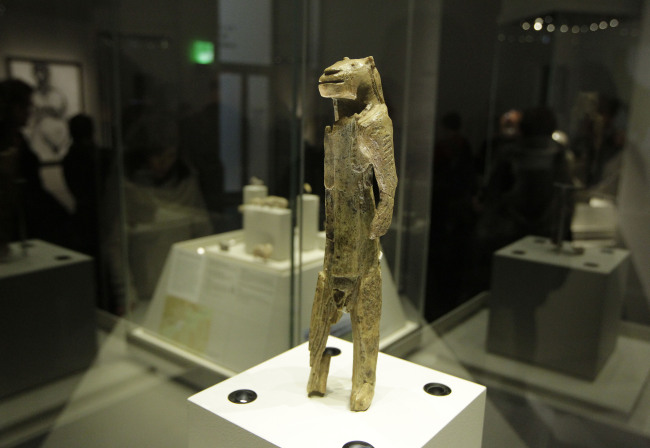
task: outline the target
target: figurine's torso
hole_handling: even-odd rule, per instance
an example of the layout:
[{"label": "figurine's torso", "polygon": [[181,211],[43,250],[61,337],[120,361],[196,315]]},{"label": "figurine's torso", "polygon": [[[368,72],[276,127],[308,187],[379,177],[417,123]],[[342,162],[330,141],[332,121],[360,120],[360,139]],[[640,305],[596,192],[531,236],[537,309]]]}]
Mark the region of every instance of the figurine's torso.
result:
[{"label": "figurine's torso", "polygon": [[367,271],[369,267],[376,265],[379,248],[377,240],[370,240],[370,226],[375,214],[375,200],[373,192],[373,172],[372,165],[364,146],[366,137],[364,133],[365,129],[359,123],[359,114],[351,117],[342,117],[331,127],[326,128],[325,137],[325,163],[326,217],[327,250],[331,252],[326,267],[333,276],[353,278]]}]

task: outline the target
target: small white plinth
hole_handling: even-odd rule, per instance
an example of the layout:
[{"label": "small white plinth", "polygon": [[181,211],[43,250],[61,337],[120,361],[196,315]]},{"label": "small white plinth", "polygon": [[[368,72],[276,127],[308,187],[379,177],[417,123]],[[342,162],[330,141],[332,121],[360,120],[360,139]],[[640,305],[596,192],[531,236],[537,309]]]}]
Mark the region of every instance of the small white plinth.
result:
[{"label": "small white plinth", "polygon": [[272,248],[271,259],[279,261],[288,260],[290,253],[290,240],[292,236],[291,227],[291,211],[288,209],[274,208],[265,206],[253,205],[245,205],[242,208],[243,212],[244,240],[247,253],[252,254],[258,245],[267,244],[271,244]]},{"label": "small white plinth", "polygon": [[[341,448],[348,442],[363,441],[375,448],[429,448],[436,447],[473,448],[481,446],[485,401],[485,387],[424,367],[380,353],[377,368],[377,382],[374,400],[367,412],[351,412],[348,407],[351,387],[352,357],[352,344],[330,336],[327,346],[340,348],[341,354],[332,358],[325,397],[307,398],[306,387],[309,370],[309,355],[306,343],[301,345],[189,398],[189,448],[219,447],[238,448],[302,448],[306,447]],[[258,396],[252,403],[236,404],[228,400],[229,393],[242,389],[253,390]],[[451,393],[445,396],[429,395],[423,388],[431,382],[449,386]]]}]

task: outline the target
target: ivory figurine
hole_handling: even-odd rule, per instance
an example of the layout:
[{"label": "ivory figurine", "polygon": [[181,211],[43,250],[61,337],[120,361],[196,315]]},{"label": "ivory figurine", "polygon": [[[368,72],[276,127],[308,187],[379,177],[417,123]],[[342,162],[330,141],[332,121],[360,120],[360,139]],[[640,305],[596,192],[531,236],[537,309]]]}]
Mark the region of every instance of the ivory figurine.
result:
[{"label": "ivory figurine", "polygon": [[[392,122],[387,113],[379,74],[375,66],[374,60],[371,56],[363,59],[344,59],[327,68],[319,79],[319,91],[322,97],[333,99],[335,123],[325,128],[325,213],[326,244],[323,270],[319,273],[311,317],[309,343],[311,370],[307,389],[309,397],[325,395],[330,356],[325,350],[330,327],[339,320],[343,312],[350,312],[353,334],[353,374],[350,407],[351,411],[364,411],[369,408],[374,394],[382,298],[379,237],[386,233],[391,223],[397,178],[394,157]],[[373,186],[375,179],[379,190],[379,200],[376,206]]]}]

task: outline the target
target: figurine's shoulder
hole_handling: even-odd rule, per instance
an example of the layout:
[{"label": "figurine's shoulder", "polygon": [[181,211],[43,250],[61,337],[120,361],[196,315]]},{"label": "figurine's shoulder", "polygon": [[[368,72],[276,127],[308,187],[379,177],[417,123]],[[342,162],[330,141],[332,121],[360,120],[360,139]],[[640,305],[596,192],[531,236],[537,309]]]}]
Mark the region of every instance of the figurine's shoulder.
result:
[{"label": "figurine's shoulder", "polygon": [[385,104],[376,104],[374,105],[368,105],[362,112],[358,114],[358,125],[364,128],[368,128],[378,126],[383,126],[392,124],[388,114],[387,108]]},{"label": "figurine's shoulder", "polygon": [[354,116],[342,116],[330,126],[326,126],[326,133],[332,133],[349,132],[358,126],[358,116],[356,115]]}]

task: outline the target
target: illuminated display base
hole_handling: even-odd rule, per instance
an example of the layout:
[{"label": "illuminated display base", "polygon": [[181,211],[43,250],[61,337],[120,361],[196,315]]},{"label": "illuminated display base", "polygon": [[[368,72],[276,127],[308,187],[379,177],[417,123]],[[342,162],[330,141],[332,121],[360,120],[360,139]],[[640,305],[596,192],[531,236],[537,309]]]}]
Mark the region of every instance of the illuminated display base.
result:
[{"label": "illuminated display base", "polygon": [[[339,348],[342,354],[332,357],[326,396],[307,398],[306,386],[309,369],[309,354],[305,343],[234,377],[220,383],[189,398],[189,448],[205,448],[219,446],[234,448],[302,448],[306,447],[341,448],[354,441],[367,443],[348,445],[353,447],[396,448],[477,448],[481,446],[486,392],[485,387],[381,353],[378,360],[376,393],[370,409],[365,412],[351,412],[348,407],[351,384],[352,358],[352,344],[330,336],[327,346]],[[247,391],[253,391],[257,397],[249,403],[233,403],[228,397],[249,399],[254,396]],[[433,395],[424,391],[427,384],[429,392],[448,395]]]},{"label": "illuminated display base", "polygon": [[[148,309],[143,326],[152,336],[161,337],[195,353],[205,356],[226,369],[236,372],[249,368],[290,348],[292,321],[299,321],[299,337],[301,341],[307,337],[311,310],[318,272],[322,269],[323,251],[320,247],[300,253],[302,271],[296,273],[293,294],[298,300],[291,302],[291,260],[278,261],[271,259],[265,261],[246,252],[244,232],[236,231],[174,244],[170,251],[152,301]],[[383,287],[383,314],[381,323],[382,347],[415,329],[417,324],[407,321],[387,264],[382,259]]]}]

